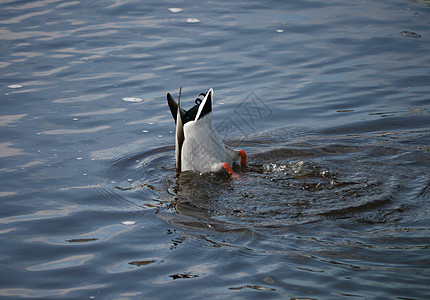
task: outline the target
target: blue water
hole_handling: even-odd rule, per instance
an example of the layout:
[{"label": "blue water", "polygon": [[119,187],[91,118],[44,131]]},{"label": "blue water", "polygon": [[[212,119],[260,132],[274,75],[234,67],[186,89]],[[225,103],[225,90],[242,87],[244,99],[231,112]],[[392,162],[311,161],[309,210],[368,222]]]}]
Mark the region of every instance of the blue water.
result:
[{"label": "blue water", "polygon": [[[72,299],[226,299],[304,299],[428,299],[430,295],[430,7],[429,1],[251,1],[241,2],[211,1],[10,1],[0,3],[0,242],[0,296],[5,299],[33,298]],[[199,93],[214,88],[214,119],[219,132],[228,145],[248,152],[248,167],[234,167],[241,180],[232,180],[225,174],[176,174],[174,156],[174,123],[166,102],[167,91],[176,96],[181,85],[183,106],[191,107]]]}]

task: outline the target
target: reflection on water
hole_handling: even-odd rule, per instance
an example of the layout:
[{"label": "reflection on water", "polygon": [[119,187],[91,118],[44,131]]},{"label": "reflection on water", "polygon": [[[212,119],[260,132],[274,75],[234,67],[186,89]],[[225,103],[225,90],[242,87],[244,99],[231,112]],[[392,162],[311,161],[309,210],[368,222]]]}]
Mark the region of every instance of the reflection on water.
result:
[{"label": "reflection on water", "polygon": [[[0,3],[1,78],[0,83],[0,296],[4,298],[107,299],[222,299],[231,298],[322,299],[353,298],[428,299],[430,208],[429,48],[429,1],[376,2],[372,1],[313,1],[179,2],[175,3],[127,1],[21,1],[10,0]],[[164,97],[182,85],[184,107],[188,107],[201,91],[214,87],[214,123],[226,144],[247,151],[249,163],[246,167],[234,166],[240,180],[232,180],[224,173],[210,174],[176,173],[174,169],[174,125]]]},{"label": "reflection on water", "polygon": [[21,149],[13,148],[13,143],[7,142],[3,143],[0,143],[0,157],[7,157],[11,156],[22,155],[24,154],[22,150]]}]

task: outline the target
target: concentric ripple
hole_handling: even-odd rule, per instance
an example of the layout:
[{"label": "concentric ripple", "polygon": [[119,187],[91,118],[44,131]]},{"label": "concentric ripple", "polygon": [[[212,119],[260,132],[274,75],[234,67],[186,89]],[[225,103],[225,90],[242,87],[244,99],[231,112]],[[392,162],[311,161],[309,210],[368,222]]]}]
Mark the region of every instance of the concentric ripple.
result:
[{"label": "concentric ripple", "polygon": [[298,138],[290,143],[281,142],[279,146],[272,140],[270,148],[264,150],[263,142],[267,141],[265,134],[247,142],[251,145],[249,155],[249,165],[245,167],[235,166],[236,171],[241,177],[237,180],[233,180],[223,173],[200,174],[192,172],[184,172],[178,175],[174,170],[174,154],[173,147],[162,147],[116,160],[112,165],[108,173],[113,175],[112,181],[118,182],[117,188],[127,193],[124,197],[134,197],[145,189],[164,209],[158,212],[163,219],[178,226],[223,230],[270,228],[282,228],[286,226],[330,220],[339,220],[339,222],[353,222],[376,223],[393,221],[405,205],[397,200],[411,175],[415,176],[408,167],[400,168],[392,168],[391,157],[402,150],[387,146],[375,145],[379,137],[369,137],[359,143],[352,141],[340,143],[338,137],[317,140]]}]

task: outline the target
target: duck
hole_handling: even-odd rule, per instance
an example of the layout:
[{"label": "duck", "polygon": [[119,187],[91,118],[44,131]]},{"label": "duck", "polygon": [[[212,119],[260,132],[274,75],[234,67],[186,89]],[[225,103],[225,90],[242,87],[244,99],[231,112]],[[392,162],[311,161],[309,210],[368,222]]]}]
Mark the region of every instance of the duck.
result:
[{"label": "duck", "polygon": [[188,110],[183,109],[180,105],[180,100],[182,87],[179,88],[178,103],[169,92],[167,95],[167,100],[169,108],[176,125],[175,138],[175,146],[176,168],[176,172],[194,171],[202,173],[226,171],[232,177],[237,177],[231,166],[240,159],[240,165],[246,165],[246,154],[244,150],[235,150],[225,145],[221,139],[213,123],[213,117],[212,110],[214,93],[212,87],[206,93],[202,93],[198,96],[203,96],[203,99],[197,98],[193,107]]}]

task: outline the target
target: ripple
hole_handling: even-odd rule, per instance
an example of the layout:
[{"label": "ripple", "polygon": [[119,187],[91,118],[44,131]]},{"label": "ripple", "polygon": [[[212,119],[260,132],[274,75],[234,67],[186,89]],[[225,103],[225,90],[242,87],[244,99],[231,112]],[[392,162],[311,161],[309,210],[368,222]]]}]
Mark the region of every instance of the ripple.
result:
[{"label": "ripple", "polygon": [[198,275],[194,274],[188,274],[184,273],[186,274],[176,274],[168,276],[170,277],[174,280],[179,279],[187,279],[199,277]]},{"label": "ripple", "polygon": [[111,266],[106,267],[105,270],[108,273],[112,274],[116,273],[120,273],[134,271],[138,271],[146,267],[150,267],[153,265],[162,262],[158,259],[141,259],[143,260],[126,261],[122,261]]},{"label": "ripple", "polygon": [[73,208],[71,207],[62,207],[64,208],[54,209],[42,210],[34,212],[34,213],[23,215],[17,215],[9,217],[0,218],[0,224],[7,224],[21,222],[27,222],[31,221],[48,219],[62,217],[69,215],[73,210]]},{"label": "ripple", "polygon": [[64,296],[77,291],[93,290],[105,288],[107,284],[93,284],[91,285],[82,285],[74,287],[55,289],[38,289],[16,288],[8,288],[0,290],[0,295],[4,296],[13,297],[37,298],[44,297],[55,297]]},{"label": "ripple", "polygon": [[[127,108],[116,108],[112,109],[106,109],[93,111],[80,113],[75,113],[71,115],[81,117],[86,116],[101,115],[114,114],[118,113],[122,113],[128,110]],[[74,118],[74,120],[79,120],[78,118]]]},{"label": "ripple", "polygon": [[17,193],[18,192],[11,191],[7,192],[3,191],[4,192],[0,192],[0,197],[5,197],[13,195],[16,195]]},{"label": "ripple", "polygon": [[105,125],[96,127],[91,128],[77,129],[58,129],[42,131],[41,134],[51,135],[55,135],[74,134],[85,134],[92,133],[104,130],[111,128],[112,127],[108,125]]},{"label": "ripple", "polygon": [[13,89],[19,89],[25,87],[23,85],[19,84],[11,84],[13,85],[9,85],[8,88]]},{"label": "ripple", "polygon": [[[235,290],[240,290],[244,288],[255,289],[253,290],[264,291],[276,291],[276,289],[262,286],[252,285],[245,285],[247,286],[231,287],[228,289]],[[302,299],[304,298],[299,298]]]},{"label": "ripple", "polygon": [[[183,172],[176,177],[169,188],[169,192],[177,196],[176,200],[170,202],[170,207],[184,217],[164,218],[173,224],[187,227],[205,228],[216,230],[258,228],[275,228],[335,219],[350,222],[385,223],[396,218],[398,206],[395,201],[404,186],[403,172],[390,170],[390,158],[392,151],[386,150],[386,157],[382,152],[378,157],[378,162],[367,158],[367,154],[375,150],[373,146],[361,147],[345,144],[330,144],[328,140],[324,141],[324,146],[311,146],[319,140],[309,140],[306,148],[302,142],[299,152],[295,147],[271,150],[250,156],[250,165],[246,168],[235,167],[240,177],[240,181],[231,181],[224,173],[199,175]],[[360,161],[360,170],[356,169],[356,161]],[[296,153],[303,159],[297,160]],[[252,143],[259,143],[256,139]]]},{"label": "ripple", "polygon": [[45,263],[33,266],[26,268],[30,271],[42,271],[58,269],[64,269],[85,264],[85,263],[94,258],[94,254],[90,254],[88,255],[76,255],[68,257],[58,260]]},{"label": "ripple", "polygon": [[23,150],[22,149],[14,148],[14,144],[10,142],[3,142],[5,143],[0,143],[0,157],[7,157],[21,155],[25,154]]},{"label": "ripple", "polygon": [[86,243],[90,242],[93,244],[104,243],[128,231],[134,229],[130,226],[126,226],[116,224],[104,226],[96,230],[70,236],[64,235],[60,236],[38,237],[30,238],[26,239],[26,243],[43,243],[51,245],[78,245],[82,243]]},{"label": "ripple", "polygon": [[[211,2],[210,10],[188,6],[173,11],[175,4],[116,1],[103,6],[91,1],[9,1],[2,3],[2,76],[7,79],[3,86],[0,153],[2,181],[5,191],[1,192],[1,253],[4,288],[0,294],[12,298],[214,298],[316,298],[320,299],[359,296],[366,298],[426,298],[428,291],[429,182],[428,45],[425,0],[399,3],[384,1],[280,1],[275,5],[253,2]],[[225,126],[226,141],[247,151],[249,163],[247,167],[233,166],[241,180],[232,180],[225,174],[175,173],[174,166],[174,125],[165,100],[166,91],[176,92],[179,85],[185,86],[184,99],[191,100],[210,84],[216,85],[215,120]],[[193,16],[201,22],[187,23],[187,18]],[[122,98],[138,98],[142,101],[127,101]],[[18,83],[22,88],[7,87]],[[121,222],[137,222],[128,226]]]},{"label": "ripple", "polygon": [[401,36],[411,38],[421,38],[421,35],[417,33],[409,31],[404,31],[400,32]]}]

